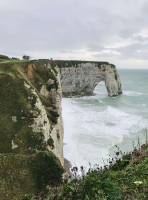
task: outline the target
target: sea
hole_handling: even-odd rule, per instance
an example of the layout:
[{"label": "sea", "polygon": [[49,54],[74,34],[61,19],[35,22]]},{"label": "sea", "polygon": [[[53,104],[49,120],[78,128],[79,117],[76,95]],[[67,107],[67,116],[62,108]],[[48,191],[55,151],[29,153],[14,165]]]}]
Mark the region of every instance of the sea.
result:
[{"label": "sea", "polygon": [[146,142],[148,133],[147,128],[148,130],[148,70],[133,70],[121,69],[119,72],[122,84],[123,95],[116,97],[108,97],[104,82],[100,82],[96,87],[94,93],[96,94],[93,96],[88,96],[77,98],[62,98],[62,107],[64,126],[64,157],[71,162],[72,166],[76,166],[78,167],[83,166],[87,168],[92,167],[105,165],[110,157],[113,157],[117,147],[122,152],[128,152],[141,145]]}]

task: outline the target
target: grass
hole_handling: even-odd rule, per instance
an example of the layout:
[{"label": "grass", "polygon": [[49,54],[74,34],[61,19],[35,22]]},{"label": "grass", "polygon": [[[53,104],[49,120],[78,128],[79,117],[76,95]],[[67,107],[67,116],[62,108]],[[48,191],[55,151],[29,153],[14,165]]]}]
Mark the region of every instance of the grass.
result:
[{"label": "grass", "polygon": [[[140,149],[136,149],[132,152],[124,155],[120,158],[117,157],[115,161],[110,162],[110,164],[103,169],[101,168],[90,170],[84,178],[79,178],[76,176],[78,168],[74,170],[74,178],[69,182],[64,185],[61,191],[61,193],[57,199],[62,200],[146,200],[148,197],[148,144],[144,144]],[[118,156],[118,151],[117,154]]]},{"label": "grass", "polygon": [[84,200],[147,200],[148,196],[148,144],[146,144],[137,149],[135,148],[132,152],[125,154],[121,156],[119,151],[116,152],[116,159],[110,160],[108,165],[103,168],[99,167],[95,169],[91,169],[84,175],[84,169],[82,166],[80,170],[82,172],[82,176],[79,176],[78,169],[77,167],[73,167],[71,171],[72,171],[72,175],[70,179],[65,179],[62,184],[56,187],[50,187],[48,193],[46,197],[41,193],[36,196],[29,194],[26,195],[24,200]]},{"label": "grass", "polygon": [[46,193],[47,187],[47,185],[56,185],[60,183],[58,182],[61,182],[63,170],[60,163],[53,153],[44,151],[39,151],[39,152],[32,154],[28,155],[22,154],[0,154],[0,192],[1,196],[0,199],[3,200],[9,200],[7,199],[16,200],[20,200],[24,198],[25,193],[31,193],[36,194],[40,192],[42,192]]},{"label": "grass", "polygon": [[55,60],[55,61],[60,68],[64,68],[65,67],[66,68],[75,66],[73,67],[77,67],[81,64],[92,63],[96,65],[96,66],[100,68],[102,64],[103,65],[109,64],[113,67],[111,68],[115,68],[115,65],[109,63],[104,61],[88,61],[74,60]]}]

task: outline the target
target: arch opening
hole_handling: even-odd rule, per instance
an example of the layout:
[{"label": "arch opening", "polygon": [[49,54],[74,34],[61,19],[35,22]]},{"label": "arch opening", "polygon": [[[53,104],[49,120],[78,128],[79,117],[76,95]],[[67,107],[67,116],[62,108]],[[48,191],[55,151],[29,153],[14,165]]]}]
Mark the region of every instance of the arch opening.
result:
[{"label": "arch opening", "polygon": [[105,81],[103,80],[97,84],[96,85],[94,89],[94,94],[96,95],[103,96],[107,96],[108,94],[107,89],[105,83]]}]

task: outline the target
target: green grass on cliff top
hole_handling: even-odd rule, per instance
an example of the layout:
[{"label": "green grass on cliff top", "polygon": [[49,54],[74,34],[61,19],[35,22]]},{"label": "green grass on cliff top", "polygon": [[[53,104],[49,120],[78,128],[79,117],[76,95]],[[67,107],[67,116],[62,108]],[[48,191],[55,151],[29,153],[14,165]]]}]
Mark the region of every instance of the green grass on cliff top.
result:
[{"label": "green grass on cliff top", "polygon": [[[113,67],[111,68],[115,68],[115,65],[112,64],[108,62],[104,61],[96,61],[80,60],[54,60],[53,62],[57,64],[60,68],[65,67],[70,67],[74,66],[77,67],[81,64],[90,63],[92,63],[97,64],[95,65],[99,67],[104,64],[109,64]],[[45,59],[31,60],[27,60],[23,59],[23,60],[15,58],[15,59],[7,57],[8,56],[4,56],[4,58],[1,58],[1,55],[0,57],[0,64],[7,64],[5,63],[11,64],[26,63],[36,63],[36,62],[41,64],[46,63],[47,63],[51,60],[49,59]]]}]

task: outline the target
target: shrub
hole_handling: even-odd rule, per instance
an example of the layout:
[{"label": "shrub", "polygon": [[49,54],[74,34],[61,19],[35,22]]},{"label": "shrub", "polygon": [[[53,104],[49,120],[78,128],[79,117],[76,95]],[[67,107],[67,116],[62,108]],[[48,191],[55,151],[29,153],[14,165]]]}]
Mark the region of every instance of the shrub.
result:
[{"label": "shrub", "polygon": [[5,55],[0,55],[0,59],[9,59],[9,57]]},{"label": "shrub", "polygon": [[47,185],[57,185],[61,182],[62,178],[63,168],[62,168],[60,163],[52,152],[39,152],[35,158],[33,163],[31,160],[30,165],[30,169],[32,170],[33,178],[34,178],[36,185],[37,183],[37,188],[42,191],[43,190],[44,190]]},{"label": "shrub", "polygon": [[23,58],[25,60],[30,60],[30,56],[26,55],[23,55],[22,59]]}]

